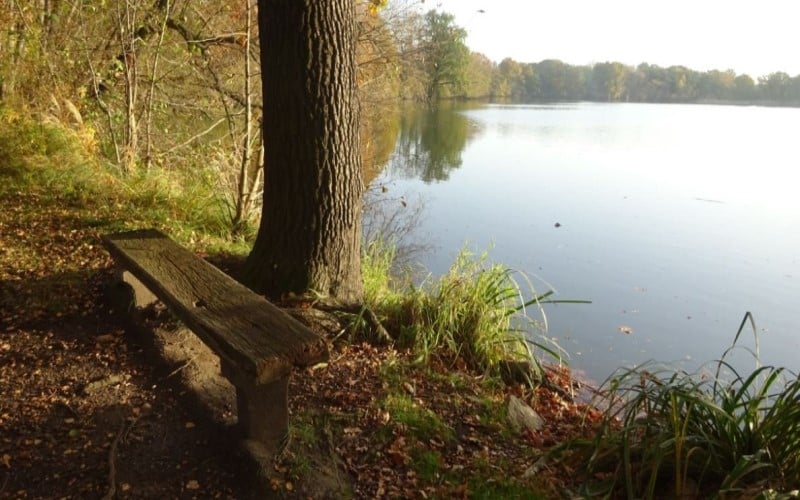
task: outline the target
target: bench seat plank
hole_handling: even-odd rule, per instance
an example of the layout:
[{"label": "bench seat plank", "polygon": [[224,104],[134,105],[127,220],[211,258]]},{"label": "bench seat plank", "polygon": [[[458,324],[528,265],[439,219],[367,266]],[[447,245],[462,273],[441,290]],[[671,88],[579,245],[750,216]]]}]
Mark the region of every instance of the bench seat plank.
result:
[{"label": "bench seat plank", "polygon": [[322,338],[261,296],[256,294],[204,260],[178,245],[166,235],[154,229],[147,229],[103,236],[105,246],[121,266],[130,272],[158,297],[167,304],[174,313],[222,358],[223,362],[239,371],[243,379],[251,379],[258,383],[264,383],[287,375],[293,366],[308,366],[327,359],[327,346]]}]

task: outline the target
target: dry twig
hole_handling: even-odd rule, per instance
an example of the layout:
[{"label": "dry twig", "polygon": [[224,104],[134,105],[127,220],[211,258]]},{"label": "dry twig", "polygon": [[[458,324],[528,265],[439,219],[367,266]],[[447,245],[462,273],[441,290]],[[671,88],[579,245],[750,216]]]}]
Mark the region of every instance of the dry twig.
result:
[{"label": "dry twig", "polygon": [[118,445],[126,431],[126,423],[123,417],[120,428],[111,445],[108,456],[109,468],[109,474],[108,478],[109,484],[109,488],[106,494],[103,498],[103,500],[112,500],[116,494],[116,456]]}]

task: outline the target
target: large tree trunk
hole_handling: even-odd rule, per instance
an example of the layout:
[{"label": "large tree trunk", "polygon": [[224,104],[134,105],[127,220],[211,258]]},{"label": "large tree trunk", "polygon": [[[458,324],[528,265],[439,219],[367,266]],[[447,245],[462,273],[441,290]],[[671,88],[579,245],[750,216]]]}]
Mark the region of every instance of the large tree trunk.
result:
[{"label": "large tree trunk", "polygon": [[361,207],[362,186],[359,147],[355,49],[356,35],[354,0],[259,0],[259,22],[264,111],[264,199],[261,223],[255,245],[247,261],[243,280],[253,289],[276,299],[289,293],[317,292],[349,304],[360,303],[363,297],[360,270]]}]

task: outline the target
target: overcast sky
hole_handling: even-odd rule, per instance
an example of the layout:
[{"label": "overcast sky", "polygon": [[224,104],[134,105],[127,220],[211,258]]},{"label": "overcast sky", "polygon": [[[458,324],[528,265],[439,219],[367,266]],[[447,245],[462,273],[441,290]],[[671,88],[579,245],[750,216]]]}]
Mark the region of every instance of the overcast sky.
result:
[{"label": "overcast sky", "polygon": [[662,66],[683,65],[695,70],[730,69],[756,77],[783,70],[793,76],[800,74],[800,0],[668,0],[428,0],[423,3],[423,10],[435,9],[456,15],[456,23],[468,31],[467,44],[472,50],[483,53],[496,62],[510,56],[520,62],[535,62],[552,57],[574,65],[613,61],[634,65],[645,62]]}]

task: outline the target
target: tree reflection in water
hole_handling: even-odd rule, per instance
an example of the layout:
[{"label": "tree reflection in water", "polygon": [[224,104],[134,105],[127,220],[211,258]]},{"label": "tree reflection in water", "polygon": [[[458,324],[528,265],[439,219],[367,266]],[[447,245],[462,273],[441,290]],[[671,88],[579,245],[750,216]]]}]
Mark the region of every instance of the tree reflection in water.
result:
[{"label": "tree reflection in water", "polygon": [[461,154],[472,136],[477,132],[476,124],[463,113],[453,112],[453,104],[440,104],[436,107],[407,109],[400,116],[400,131],[395,152],[387,166],[387,170],[394,178],[419,178],[426,183],[447,180],[451,172],[461,166],[462,162]]}]

